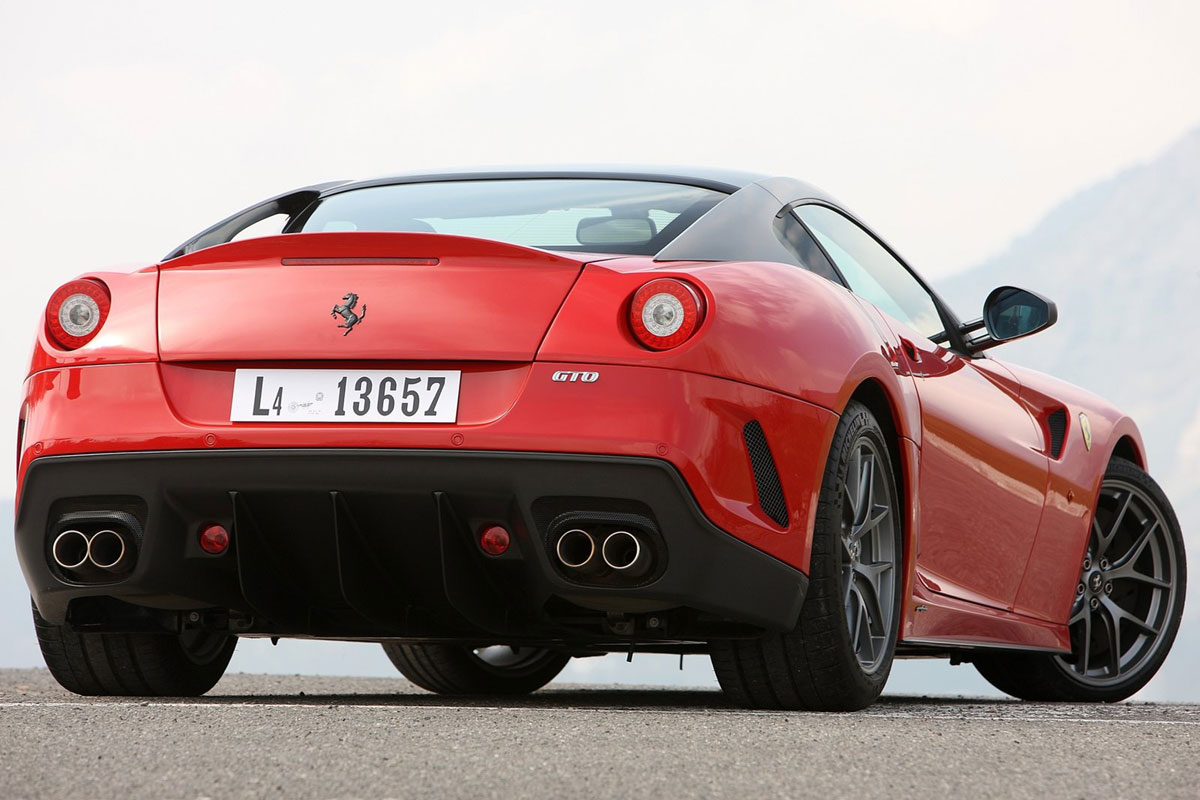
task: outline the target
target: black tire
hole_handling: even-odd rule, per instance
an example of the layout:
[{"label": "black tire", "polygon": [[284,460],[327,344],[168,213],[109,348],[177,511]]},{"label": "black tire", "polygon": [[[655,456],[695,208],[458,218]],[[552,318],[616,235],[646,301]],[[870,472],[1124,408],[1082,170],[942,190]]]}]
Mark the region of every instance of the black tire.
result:
[{"label": "black tire", "polygon": [[[876,700],[886,684],[895,650],[901,609],[902,515],[888,440],[870,410],[858,402],[849,403],[835,432],[822,483],[814,527],[808,592],[796,627],[788,633],[767,635],[754,640],[711,641],[710,652],[717,679],[731,702],[747,707],[843,711],[861,710]],[[891,579],[878,597],[879,610],[890,599],[890,615],[879,625],[873,660],[869,668],[861,662],[848,611],[851,594],[859,550],[856,545],[850,557],[846,541],[848,516],[857,518],[858,510],[847,500],[849,467],[865,441],[878,454],[879,476],[888,497],[892,521],[875,535],[890,543]]]},{"label": "black tire", "polygon": [[65,626],[51,624],[42,617],[35,606],[33,612],[36,633],[44,660],[57,682],[67,690],[80,695],[191,697],[202,695],[211,689],[222,677],[235,649],[237,637],[205,632],[194,632],[181,635],[148,633],[78,633]]},{"label": "black tire", "polygon": [[[1150,476],[1132,462],[1114,456],[1106,472],[1085,561],[1071,618],[1072,655],[1068,658],[1038,653],[1005,652],[979,653],[972,661],[982,676],[997,689],[1024,700],[1047,702],[1118,702],[1141,690],[1160,668],[1172,646],[1181,621],[1186,591],[1186,566],[1183,537],[1176,515],[1161,488]],[[1096,610],[1109,619],[1097,636],[1105,636],[1114,618],[1117,632],[1141,627],[1106,612],[1111,603],[1147,612],[1147,619],[1162,617],[1154,638],[1137,636],[1129,647],[1109,647],[1109,653],[1116,651],[1116,667],[1089,668],[1106,656],[1093,656],[1098,639],[1091,637],[1084,648],[1084,604],[1091,605],[1094,597]],[[1157,569],[1161,557],[1163,578],[1170,577],[1170,587],[1154,600],[1155,588],[1139,579],[1116,576],[1126,568],[1098,560],[1120,549],[1124,537],[1137,539],[1122,532],[1122,523],[1136,525],[1157,522],[1164,534],[1160,540],[1143,544],[1141,551],[1130,560],[1129,569],[1140,574],[1139,564]],[[1101,549],[1096,535],[1111,524],[1107,547]],[[1121,512],[1122,491],[1133,496],[1134,503]],[[1093,575],[1099,574],[1100,591],[1092,591]],[[1151,528],[1147,538],[1154,536],[1157,528]],[[1122,642],[1119,634],[1111,641]],[[1145,548],[1152,545],[1149,555]]]},{"label": "black tire", "polygon": [[[537,690],[555,678],[570,660],[570,656],[555,651],[536,648],[521,648],[495,647],[475,649],[465,645],[383,643],[383,649],[395,667],[411,682],[429,691],[446,695],[522,695]],[[499,651],[502,657],[504,649],[512,654],[507,663],[496,663],[486,651]]]}]

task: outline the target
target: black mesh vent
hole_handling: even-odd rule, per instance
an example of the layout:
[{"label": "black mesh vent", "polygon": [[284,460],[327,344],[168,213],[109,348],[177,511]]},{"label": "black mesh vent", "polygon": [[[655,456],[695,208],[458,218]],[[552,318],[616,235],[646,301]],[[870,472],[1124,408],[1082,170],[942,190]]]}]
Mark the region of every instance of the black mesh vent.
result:
[{"label": "black mesh vent", "polygon": [[1067,415],[1065,409],[1060,408],[1052,412],[1048,415],[1047,420],[1050,436],[1050,453],[1051,457],[1056,459],[1060,457],[1064,441],[1067,424]]},{"label": "black mesh vent", "polygon": [[776,467],[762,427],[758,421],[753,420],[744,425],[743,434],[753,471],[759,505],[769,517],[782,527],[787,527],[789,514]]}]

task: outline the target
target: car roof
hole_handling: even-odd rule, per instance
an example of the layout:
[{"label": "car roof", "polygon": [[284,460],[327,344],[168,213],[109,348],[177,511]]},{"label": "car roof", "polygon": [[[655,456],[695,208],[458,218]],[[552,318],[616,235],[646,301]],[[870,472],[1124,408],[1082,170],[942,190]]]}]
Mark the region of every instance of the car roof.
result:
[{"label": "car roof", "polygon": [[802,200],[817,200],[835,204],[833,198],[810,184],[791,178],[733,170],[675,167],[595,165],[552,166],[459,169],[422,171],[326,186],[321,193],[322,197],[369,187],[416,183],[479,180],[566,179],[598,179],[648,181],[688,185],[717,191],[730,195],[669,243],[654,258],[659,261],[723,260],[790,261],[794,259],[781,244],[770,223],[781,208]]},{"label": "car roof", "polygon": [[553,166],[526,166],[458,168],[426,170],[402,173],[342,183],[325,191],[325,195],[373,186],[446,181],[544,179],[600,179],[660,182],[690,185],[727,193],[732,193],[752,183],[771,177],[766,174],[745,171],[707,168],[641,165],[598,165],[576,164]]},{"label": "car roof", "polygon": [[544,179],[606,179],[672,183],[708,189],[729,195],[656,254],[656,260],[750,260],[767,261],[790,260],[770,225],[780,209],[803,200],[815,200],[835,204],[834,199],[810,184],[795,179],[735,170],[674,167],[602,165],[554,166],[427,170],[356,181],[336,181],[303,187],[268,199],[243,210],[207,228],[169,253],[164,260],[169,260],[190,252],[230,241],[242,228],[278,213],[293,216],[320,198],[367,187],[450,181]]}]

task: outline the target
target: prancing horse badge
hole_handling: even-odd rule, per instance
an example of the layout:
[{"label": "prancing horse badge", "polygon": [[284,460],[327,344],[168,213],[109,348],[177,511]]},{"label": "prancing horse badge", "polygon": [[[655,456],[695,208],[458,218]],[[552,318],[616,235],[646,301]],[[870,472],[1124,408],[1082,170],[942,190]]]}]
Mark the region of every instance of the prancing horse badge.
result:
[{"label": "prancing horse badge", "polygon": [[364,302],[360,313],[354,312],[359,296],[352,291],[342,297],[344,303],[335,305],[332,309],[331,316],[341,315],[345,321],[336,327],[346,329],[342,336],[348,335],[355,326],[365,319],[367,307]]},{"label": "prancing horse badge", "polygon": [[1079,415],[1080,428],[1086,449],[1090,451],[1092,444],[1092,434],[1089,419],[1085,413],[1081,412]]}]

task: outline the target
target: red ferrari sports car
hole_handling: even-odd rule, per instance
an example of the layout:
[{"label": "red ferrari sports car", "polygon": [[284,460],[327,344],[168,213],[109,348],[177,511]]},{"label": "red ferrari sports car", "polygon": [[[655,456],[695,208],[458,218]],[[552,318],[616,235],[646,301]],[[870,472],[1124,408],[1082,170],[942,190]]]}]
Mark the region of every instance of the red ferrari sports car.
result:
[{"label": "red ferrari sports car", "polygon": [[1184,543],[1170,503],[1149,475],[1135,423],[1105,402],[1061,381],[989,358],[990,348],[1053,324],[1052,302],[1014,286],[995,289],[978,319],[963,322],[891,248],[830,196],[798,180],[719,171],[569,169],[425,174],[315,185],[269,199],[204,230],[157,263],[127,272],[91,271],[54,292],[39,330],[20,413],[16,540],[45,660],[60,684],[79,694],[196,695],[215,685],[242,635],[378,641],[406,678],[437,693],[522,693],[545,685],[573,658],[613,652],[707,653],[731,701],[760,708],[859,709],[880,695],[895,657],[940,657],[972,662],[990,683],[1022,699],[1113,701],[1137,692],[1163,663],[1179,626],[1185,591]]}]

